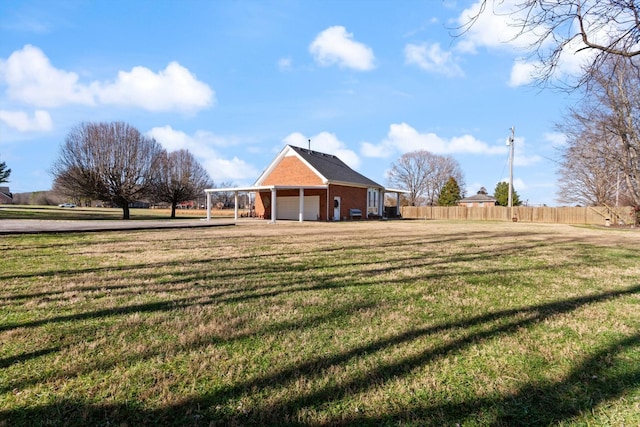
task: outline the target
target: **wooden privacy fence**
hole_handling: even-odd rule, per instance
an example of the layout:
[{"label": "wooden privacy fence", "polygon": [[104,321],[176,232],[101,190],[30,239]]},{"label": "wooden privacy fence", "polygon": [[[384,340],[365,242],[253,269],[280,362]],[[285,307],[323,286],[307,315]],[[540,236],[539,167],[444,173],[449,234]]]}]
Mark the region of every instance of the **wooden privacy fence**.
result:
[{"label": "wooden privacy fence", "polygon": [[521,221],[526,222],[606,225],[625,224],[630,225],[635,223],[635,213],[633,207],[618,207],[614,208],[604,207],[513,207],[513,218],[510,218],[509,208],[501,206],[481,207],[466,207],[458,206],[452,207],[430,206],[413,207],[407,206],[401,208],[402,218],[414,219],[461,220]]}]

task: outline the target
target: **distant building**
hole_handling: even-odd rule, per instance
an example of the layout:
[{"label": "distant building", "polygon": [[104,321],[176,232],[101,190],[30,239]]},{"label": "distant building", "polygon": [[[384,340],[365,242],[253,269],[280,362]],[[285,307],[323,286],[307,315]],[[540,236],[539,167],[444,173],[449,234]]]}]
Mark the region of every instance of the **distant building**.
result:
[{"label": "distant building", "polygon": [[472,207],[478,207],[497,206],[497,199],[494,197],[489,195],[484,187],[481,187],[476,195],[461,199],[458,203],[459,206]]},{"label": "distant building", "polygon": [[283,219],[303,221],[311,220],[318,221],[337,221],[349,219],[365,219],[381,218],[384,213],[384,195],[388,192],[396,194],[399,203],[399,196],[404,190],[387,189],[352,169],[334,155],[294,146],[287,145],[258,178],[254,185],[249,187],[209,189],[205,190],[209,201],[206,206],[211,206],[210,199],[212,194],[220,192],[235,192],[236,201],[240,191],[255,194],[255,213],[257,217],[273,221]]},{"label": "distant building", "polygon": [[0,187],[0,204],[12,204],[13,202],[13,196],[9,189],[9,187]]}]

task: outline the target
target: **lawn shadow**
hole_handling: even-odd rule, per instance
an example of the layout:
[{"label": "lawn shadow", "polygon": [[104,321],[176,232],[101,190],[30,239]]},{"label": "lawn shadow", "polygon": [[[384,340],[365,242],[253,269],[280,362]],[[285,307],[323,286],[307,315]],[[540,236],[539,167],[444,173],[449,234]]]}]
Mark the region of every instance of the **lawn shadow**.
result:
[{"label": "lawn shadow", "polygon": [[[30,425],[29,420],[48,420],[50,425],[109,425],[125,423],[131,425],[308,425],[296,418],[300,410],[306,408],[320,409],[345,397],[372,389],[409,374],[415,369],[479,343],[529,327],[559,315],[565,315],[585,306],[640,293],[640,284],[628,288],[518,308],[497,311],[456,321],[410,330],[361,345],[339,354],[324,355],[210,392],[184,399],[179,403],[158,409],[143,409],[140,402],[100,405],[65,399],[44,406],[21,408],[0,412],[0,425]],[[601,403],[618,397],[640,385],[640,369],[636,367],[619,372],[611,370],[610,356],[640,345],[640,334],[634,334],[620,339],[586,358],[572,369],[566,377],[556,382],[527,384],[514,394],[469,398],[461,402],[416,403],[382,415],[362,415],[345,418],[337,415],[325,423],[332,425],[395,425],[406,423],[425,425],[453,425],[490,416],[488,425],[502,426],[521,425],[546,425],[570,420],[578,414],[592,410]],[[331,370],[353,360],[445,331],[462,331],[466,333],[443,344],[391,362],[379,364],[339,384],[332,383],[312,392],[277,400],[264,407],[240,408],[231,413],[219,410],[247,395],[286,386],[298,380],[311,381],[331,374]]]}]

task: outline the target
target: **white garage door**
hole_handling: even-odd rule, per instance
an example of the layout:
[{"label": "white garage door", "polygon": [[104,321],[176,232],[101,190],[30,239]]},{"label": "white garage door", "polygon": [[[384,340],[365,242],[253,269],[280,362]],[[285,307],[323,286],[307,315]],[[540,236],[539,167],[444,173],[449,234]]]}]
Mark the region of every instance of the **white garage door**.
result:
[{"label": "white garage door", "polygon": [[[294,197],[277,197],[276,214],[276,219],[282,219],[299,220],[299,196]],[[304,205],[303,220],[317,220],[319,215],[320,203],[320,196],[304,196]]]}]

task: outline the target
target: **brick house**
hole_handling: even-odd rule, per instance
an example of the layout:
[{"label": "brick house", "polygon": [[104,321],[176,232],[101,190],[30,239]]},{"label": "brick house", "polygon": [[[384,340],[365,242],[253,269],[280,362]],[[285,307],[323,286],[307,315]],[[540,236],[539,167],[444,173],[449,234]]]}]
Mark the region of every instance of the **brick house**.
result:
[{"label": "brick house", "polygon": [[497,199],[494,197],[489,195],[484,187],[481,187],[476,195],[465,198],[458,201],[458,206],[473,207],[478,207],[497,206]]},{"label": "brick house", "polygon": [[273,221],[277,219],[332,221],[360,218],[380,218],[383,214],[384,192],[393,192],[399,195],[403,190],[389,190],[350,168],[336,156],[298,147],[286,145],[251,187],[227,189],[207,189],[207,218],[210,219],[211,195],[217,192],[235,192],[237,205],[238,192],[249,192],[255,194],[255,216]]},{"label": "brick house", "polygon": [[9,187],[0,187],[0,204],[12,204],[13,202],[13,198],[12,194],[9,189]]}]

